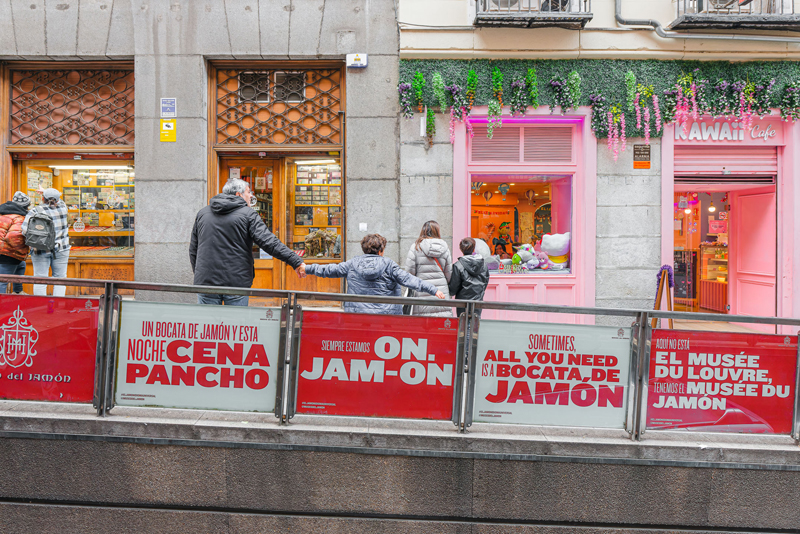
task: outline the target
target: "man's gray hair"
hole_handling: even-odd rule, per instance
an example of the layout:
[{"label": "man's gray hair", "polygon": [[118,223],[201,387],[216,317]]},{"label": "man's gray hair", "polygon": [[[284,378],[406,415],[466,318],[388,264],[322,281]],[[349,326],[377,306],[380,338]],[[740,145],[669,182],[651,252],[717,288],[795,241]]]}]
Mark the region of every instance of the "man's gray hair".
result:
[{"label": "man's gray hair", "polygon": [[245,191],[249,188],[249,184],[244,180],[233,178],[235,179],[229,179],[222,189],[223,194],[231,195],[235,195],[238,193],[244,194]]}]

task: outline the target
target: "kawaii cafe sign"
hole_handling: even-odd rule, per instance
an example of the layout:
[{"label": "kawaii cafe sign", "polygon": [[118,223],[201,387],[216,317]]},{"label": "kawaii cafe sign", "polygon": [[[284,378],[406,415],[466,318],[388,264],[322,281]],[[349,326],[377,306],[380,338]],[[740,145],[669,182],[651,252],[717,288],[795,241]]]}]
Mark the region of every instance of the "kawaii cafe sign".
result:
[{"label": "kawaii cafe sign", "polygon": [[780,121],[772,121],[756,120],[749,126],[734,120],[712,120],[688,121],[685,127],[674,125],[674,138],[676,142],[691,144],[698,142],[725,142],[747,144],[765,144],[770,145],[781,144],[782,138],[781,134],[782,128]]}]

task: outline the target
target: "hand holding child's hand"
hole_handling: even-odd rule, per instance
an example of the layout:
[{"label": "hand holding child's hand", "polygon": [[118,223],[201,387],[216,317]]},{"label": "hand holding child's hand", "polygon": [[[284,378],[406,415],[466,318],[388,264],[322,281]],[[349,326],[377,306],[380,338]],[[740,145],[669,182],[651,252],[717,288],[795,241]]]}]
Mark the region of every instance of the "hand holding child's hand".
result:
[{"label": "hand holding child's hand", "polygon": [[441,292],[443,291],[436,291],[438,292],[434,295],[438,298],[441,299],[445,299],[445,295]]}]

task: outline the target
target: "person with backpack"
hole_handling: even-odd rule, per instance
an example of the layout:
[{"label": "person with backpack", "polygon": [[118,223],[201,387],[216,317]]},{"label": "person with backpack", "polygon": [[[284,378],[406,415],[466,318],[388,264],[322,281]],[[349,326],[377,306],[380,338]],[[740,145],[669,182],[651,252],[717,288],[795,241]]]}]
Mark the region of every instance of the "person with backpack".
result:
[{"label": "person with backpack", "polygon": [[[19,275],[24,275],[26,267],[26,258],[29,252],[29,248],[26,244],[22,231],[22,226],[28,211],[31,199],[21,191],[16,191],[11,201],[0,204],[0,274]],[[23,294],[23,283],[14,283],[12,289],[15,294]],[[0,282],[0,294],[7,292],[7,283]]]},{"label": "person with backpack", "polygon": [[[481,255],[475,253],[476,241],[470,237],[466,237],[461,240],[459,247],[463,255],[454,265],[449,284],[449,291],[456,299],[482,301],[489,282],[489,272],[484,259]],[[465,310],[460,308],[459,315],[463,314]],[[480,309],[477,313],[480,317]]]},{"label": "person with backpack", "polygon": [[[22,231],[27,244],[31,249],[31,258],[34,272],[34,276],[47,277],[51,268],[53,278],[66,278],[70,246],[69,239],[68,210],[66,205],[61,199],[61,194],[57,189],[49,188],[43,191],[43,200],[41,205],[36,207],[27,214],[22,226]],[[34,295],[46,295],[47,286],[43,284],[34,284]],[[64,296],[66,292],[66,286],[55,285],[53,291],[53,296]]]},{"label": "person with backpack", "polygon": [[[410,246],[404,268],[407,272],[433,285],[444,294],[445,298],[450,298],[448,283],[451,277],[452,267],[452,257],[447,243],[441,239],[441,233],[439,224],[432,220],[424,223],[419,238]],[[413,306],[410,311],[411,315],[442,317],[453,317],[452,309],[432,306]]]}]

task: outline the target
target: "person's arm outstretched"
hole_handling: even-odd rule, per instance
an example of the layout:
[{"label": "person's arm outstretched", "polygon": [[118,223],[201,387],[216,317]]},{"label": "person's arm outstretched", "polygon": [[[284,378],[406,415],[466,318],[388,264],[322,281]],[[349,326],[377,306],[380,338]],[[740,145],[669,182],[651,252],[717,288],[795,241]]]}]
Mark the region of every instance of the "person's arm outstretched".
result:
[{"label": "person's arm outstretched", "polygon": [[408,287],[417,291],[423,291],[437,297],[437,298],[444,299],[444,294],[431,284],[416,277],[401,269],[399,265],[394,264],[392,268],[391,274],[394,281],[403,286]]}]

